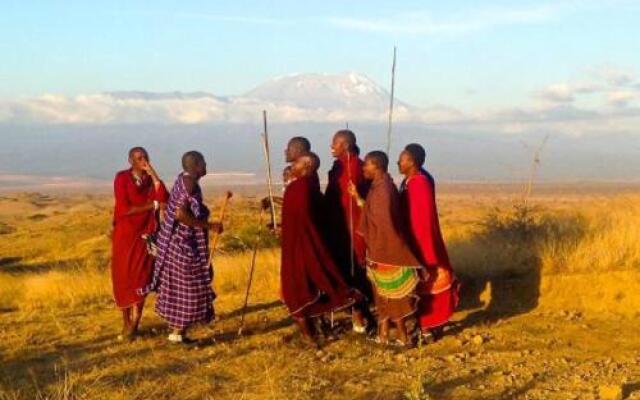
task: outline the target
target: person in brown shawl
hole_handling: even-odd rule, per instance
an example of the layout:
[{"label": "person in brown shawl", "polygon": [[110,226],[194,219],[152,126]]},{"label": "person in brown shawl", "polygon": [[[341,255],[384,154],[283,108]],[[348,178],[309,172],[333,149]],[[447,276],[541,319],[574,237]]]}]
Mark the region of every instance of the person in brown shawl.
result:
[{"label": "person in brown shawl", "polygon": [[[354,184],[350,189],[350,193],[356,198],[358,205],[363,208],[363,215],[357,231],[364,239],[367,250],[366,259],[368,276],[374,288],[374,300],[378,316],[378,333],[377,342],[385,344],[389,343],[401,346],[412,346],[405,322],[407,318],[413,315],[417,307],[417,298],[415,291],[418,280],[418,270],[422,267],[410,249],[406,236],[399,193],[388,171],[388,157],[384,152],[375,151],[367,154],[363,167],[363,173],[366,179],[371,180],[371,186],[365,200],[359,197]],[[390,322],[395,323],[397,330],[396,340],[389,342],[389,332]]]},{"label": "person in brown shawl", "polygon": [[281,278],[282,298],[292,317],[298,325],[304,338],[310,342],[314,342],[314,332],[312,320],[327,313],[349,308],[362,299],[360,293],[347,285],[325,245],[317,226],[318,219],[323,217],[317,214],[322,197],[316,172],[319,165],[319,159],[314,153],[299,156],[291,168],[292,178],[285,191],[282,210],[281,237],[282,256],[281,263]]}]

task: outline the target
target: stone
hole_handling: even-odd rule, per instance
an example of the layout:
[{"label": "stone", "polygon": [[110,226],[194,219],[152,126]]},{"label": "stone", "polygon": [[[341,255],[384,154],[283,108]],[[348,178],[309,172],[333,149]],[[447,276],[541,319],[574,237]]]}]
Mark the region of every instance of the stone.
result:
[{"label": "stone", "polygon": [[600,385],[598,392],[600,399],[605,400],[623,400],[623,391],[622,386],[618,385]]},{"label": "stone", "polygon": [[484,342],[484,338],[480,335],[475,335],[472,339],[472,343],[475,345],[482,345]]}]

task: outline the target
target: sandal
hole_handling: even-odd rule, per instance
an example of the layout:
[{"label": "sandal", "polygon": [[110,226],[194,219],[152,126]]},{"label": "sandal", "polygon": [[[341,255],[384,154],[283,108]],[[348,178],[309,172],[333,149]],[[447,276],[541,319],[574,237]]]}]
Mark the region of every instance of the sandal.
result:
[{"label": "sandal", "polygon": [[419,339],[422,345],[423,344],[432,344],[436,342],[436,339],[432,332],[428,331],[426,332],[421,332],[419,335]]},{"label": "sandal", "polygon": [[443,332],[441,328],[434,328],[436,329],[432,329],[420,331],[419,336],[420,339],[423,344],[431,344],[436,342],[440,340],[443,336]]},{"label": "sandal", "polygon": [[123,330],[117,337],[117,341],[122,342],[130,342],[134,340],[136,336],[137,332],[136,330],[132,329],[123,329]]},{"label": "sandal", "polygon": [[367,324],[363,325],[358,325],[355,323],[353,323],[353,327],[352,329],[354,333],[361,334],[367,334],[368,330],[368,326]]},{"label": "sandal", "polygon": [[181,334],[176,334],[172,333],[168,335],[168,341],[172,344],[181,344],[188,345],[196,343],[196,340],[191,339]]},{"label": "sandal", "polygon": [[388,339],[383,339],[379,336],[375,335],[377,336],[368,337],[367,340],[379,345],[388,345],[389,343]]},{"label": "sandal", "polygon": [[388,342],[387,344],[392,347],[397,348],[408,350],[414,347],[414,343],[410,340],[407,344],[399,339],[395,339],[395,340]]}]

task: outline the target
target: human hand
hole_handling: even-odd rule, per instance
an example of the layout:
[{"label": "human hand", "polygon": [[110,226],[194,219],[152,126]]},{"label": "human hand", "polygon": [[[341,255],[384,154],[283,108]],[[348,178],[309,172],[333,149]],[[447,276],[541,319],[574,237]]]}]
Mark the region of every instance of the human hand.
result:
[{"label": "human hand", "polygon": [[357,199],[359,196],[359,194],[355,185],[353,182],[349,182],[348,187],[348,193],[353,197]]},{"label": "human hand", "polygon": [[160,203],[158,213],[160,223],[164,223],[164,222],[166,218],[166,203]]},{"label": "human hand", "polygon": [[141,168],[151,176],[154,180],[158,180],[158,178],[157,174],[155,170],[149,161],[145,160],[142,163]]}]

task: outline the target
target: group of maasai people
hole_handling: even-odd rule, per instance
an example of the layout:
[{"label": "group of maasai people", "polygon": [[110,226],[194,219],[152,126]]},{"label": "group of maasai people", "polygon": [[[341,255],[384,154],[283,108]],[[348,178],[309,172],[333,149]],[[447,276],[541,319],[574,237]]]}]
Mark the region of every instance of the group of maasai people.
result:
[{"label": "group of maasai people", "polygon": [[[398,168],[404,178],[398,190],[388,171],[389,159],[383,151],[372,151],[361,160],[355,134],[349,130],[340,130],[333,136],[331,151],[335,160],[329,173],[326,189],[322,192],[318,172],[320,160],[305,137],[294,137],[286,144],[285,157],[288,164],[283,172],[284,194],[283,198],[263,199],[262,206],[266,208],[281,204],[281,224],[271,227],[281,241],[281,299],[306,342],[315,345],[321,337],[332,338],[333,314],[340,311],[350,313],[353,333],[365,335],[376,343],[405,348],[438,340],[457,305],[459,284],[453,272],[439,226],[433,177],[424,168],[426,155],[423,146],[409,143],[399,155]],[[168,340],[173,343],[190,343],[186,330],[194,324],[211,322],[214,317],[212,281],[213,273],[209,250],[209,232],[223,232],[222,221],[211,222],[198,181],[207,172],[203,155],[193,150],[182,156],[183,171],[178,175],[170,194],[151,165],[145,148],[137,147],[129,151],[130,169],[117,173],[114,184],[115,200],[112,267],[114,298],[123,315],[122,340],[136,336],[146,294],[157,292],[156,311],[168,324],[171,330]],[[391,337],[392,325],[397,333]]]},{"label": "group of maasai people", "polygon": [[152,291],[157,291],[156,311],[168,324],[171,330],[167,340],[174,343],[190,343],[185,334],[187,329],[194,324],[211,322],[214,317],[213,302],[215,295],[212,289],[213,273],[209,251],[209,231],[222,232],[222,223],[209,221],[209,211],[204,203],[199,181],[206,173],[206,163],[202,154],[195,151],[186,152],[182,158],[182,171],[176,179],[170,194],[151,165],[147,151],[141,147],[135,147],[129,151],[130,169],[118,172],[114,182],[115,205],[112,240],[112,277],[114,297],[117,306],[122,310],[123,328],[120,340],[131,339],[136,335],[146,296]]}]

